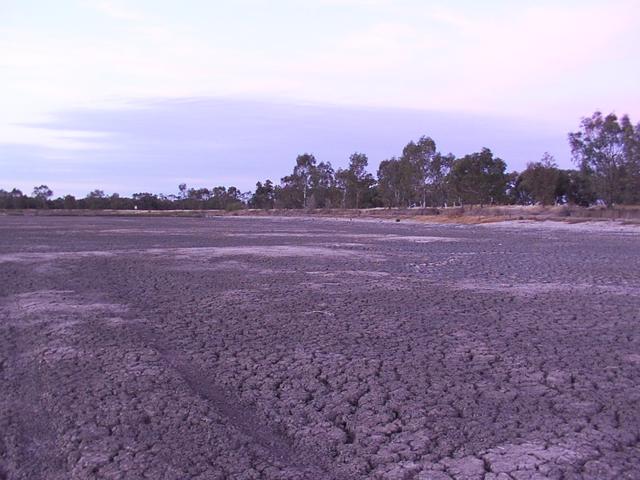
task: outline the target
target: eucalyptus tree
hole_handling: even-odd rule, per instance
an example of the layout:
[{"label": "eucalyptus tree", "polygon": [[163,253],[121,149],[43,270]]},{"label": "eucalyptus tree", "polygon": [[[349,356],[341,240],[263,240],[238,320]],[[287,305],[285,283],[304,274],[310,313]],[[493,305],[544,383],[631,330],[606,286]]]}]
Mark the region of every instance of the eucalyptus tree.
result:
[{"label": "eucalyptus tree", "polygon": [[296,164],[291,175],[286,176],[281,179],[281,188],[279,192],[279,199],[285,208],[307,208],[308,199],[310,195],[312,173],[315,168],[317,163],[315,157],[311,154],[306,153],[296,157]]},{"label": "eucalyptus tree", "polygon": [[42,185],[34,187],[32,195],[36,202],[39,208],[47,208],[47,203],[49,199],[53,196],[53,191],[46,185]]},{"label": "eucalyptus tree", "polygon": [[469,203],[482,205],[487,204],[500,203],[505,199],[508,177],[506,173],[506,163],[501,159],[494,156],[490,149],[484,147],[480,152],[472,153],[454,161],[449,174],[448,179],[452,189],[460,204]]},{"label": "eucalyptus tree", "polygon": [[368,164],[368,158],[365,154],[356,152],[351,155],[349,159],[349,167],[346,169],[339,169],[335,176],[338,187],[342,194],[342,204],[343,208],[361,208],[365,206],[369,196],[370,190],[375,184],[375,180],[371,174],[366,171]]},{"label": "eucalyptus tree", "polygon": [[256,188],[249,202],[250,207],[260,209],[270,209],[274,208],[275,198],[275,188],[271,180],[268,179],[263,183],[259,181],[256,184]]},{"label": "eucalyptus tree", "polygon": [[435,141],[431,138],[423,135],[417,142],[411,141],[403,148],[401,159],[406,162],[408,167],[412,170],[412,177],[413,183],[412,188],[414,191],[416,199],[424,208],[427,203],[427,197],[431,181],[430,174],[432,161],[437,152]]},{"label": "eucalyptus tree", "polygon": [[605,116],[600,112],[596,112],[590,117],[583,118],[580,125],[580,130],[569,134],[569,140],[574,160],[581,170],[587,174],[592,180],[596,194],[608,206],[633,198],[636,183],[640,174],[640,161],[638,157],[638,139],[640,126],[634,127],[628,117],[624,116],[619,120],[617,116],[612,113]]},{"label": "eucalyptus tree", "polygon": [[549,153],[545,153],[540,161],[527,163],[527,167],[519,176],[516,187],[519,189],[522,203],[539,203],[545,205],[551,205],[559,202],[564,193],[561,182],[562,178],[560,169],[558,168],[554,158]]}]

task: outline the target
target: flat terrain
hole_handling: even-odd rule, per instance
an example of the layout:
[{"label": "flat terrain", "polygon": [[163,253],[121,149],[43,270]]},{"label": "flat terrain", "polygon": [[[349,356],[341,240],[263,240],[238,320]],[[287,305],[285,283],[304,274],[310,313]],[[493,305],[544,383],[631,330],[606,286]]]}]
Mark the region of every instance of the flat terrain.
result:
[{"label": "flat terrain", "polygon": [[110,218],[0,217],[0,479],[436,479],[640,479],[640,234],[638,229],[515,223],[482,226],[434,225],[295,218]]}]

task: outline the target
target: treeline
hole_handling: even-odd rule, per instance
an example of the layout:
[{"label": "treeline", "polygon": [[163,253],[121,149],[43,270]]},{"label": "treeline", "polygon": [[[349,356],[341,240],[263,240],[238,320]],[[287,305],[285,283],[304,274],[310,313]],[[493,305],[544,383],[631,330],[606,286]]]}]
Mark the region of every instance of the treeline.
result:
[{"label": "treeline", "polygon": [[634,126],[628,116],[605,115],[597,112],[581,121],[579,130],[569,134],[569,143],[577,169],[559,169],[551,155],[546,154],[538,161],[529,163],[523,172],[507,172],[507,164],[486,148],[459,158],[439,152],[433,139],[426,136],[406,144],[400,156],[381,161],[376,176],[367,171],[368,157],[362,153],[351,154],[347,168],[334,170],[330,162],[318,162],[312,154],[299,155],[290,175],[283,177],[278,184],[270,180],[256,183],[255,192],[242,192],[235,187],[189,188],[184,184],[179,185],[177,194],[136,193],[131,197],[108,195],[96,189],[80,200],[70,195],[53,199],[53,192],[45,184],[35,188],[30,196],[16,189],[10,191],[0,190],[0,208],[107,209],[212,209],[235,210],[244,208],[273,209],[398,207],[506,204],[574,204],[584,206],[594,205],[640,204],[640,123]]},{"label": "treeline", "polygon": [[37,209],[41,208],[60,209],[72,209],[161,210],[182,209],[186,210],[207,209],[235,210],[245,208],[250,197],[250,193],[242,193],[235,187],[223,187],[191,189],[187,189],[186,184],[181,184],[177,195],[170,195],[146,193],[137,193],[129,197],[123,197],[116,193],[107,196],[102,190],[94,190],[82,198],[77,198],[71,194],[53,199],[53,192],[46,184],[34,188],[31,196],[23,194],[18,188],[8,191],[0,189],[0,208],[9,209]]}]

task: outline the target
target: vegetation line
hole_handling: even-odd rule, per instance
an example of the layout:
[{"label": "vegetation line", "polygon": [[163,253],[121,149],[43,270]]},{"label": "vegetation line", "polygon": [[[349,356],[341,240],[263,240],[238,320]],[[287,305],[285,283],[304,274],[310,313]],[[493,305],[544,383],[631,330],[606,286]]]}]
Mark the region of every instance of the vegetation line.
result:
[{"label": "vegetation line", "polygon": [[426,136],[408,143],[400,156],[381,161],[375,177],[367,171],[368,159],[364,153],[355,153],[350,156],[348,168],[334,170],[330,162],[318,162],[312,154],[306,153],[298,156],[292,173],[282,178],[279,185],[270,180],[257,183],[254,191],[244,193],[235,187],[189,188],[184,183],[179,185],[177,194],[138,193],[124,198],[115,193],[108,196],[99,188],[80,200],[71,195],[53,199],[53,192],[46,184],[35,187],[30,197],[14,187],[12,191],[0,190],[0,209],[226,210],[257,209],[356,209],[382,207],[440,207],[472,205],[551,205],[566,204],[582,206],[640,204],[640,123],[634,126],[628,116],[605,115],[597,112],[582,120],[578,131],[569,134],[569,142],[577,169],[560,170],[551,156],[546,153],[540,161],[529,163],[524,171],[507,173],[507,164],[486,148],[459,158],[438,151],[434,140]]}]

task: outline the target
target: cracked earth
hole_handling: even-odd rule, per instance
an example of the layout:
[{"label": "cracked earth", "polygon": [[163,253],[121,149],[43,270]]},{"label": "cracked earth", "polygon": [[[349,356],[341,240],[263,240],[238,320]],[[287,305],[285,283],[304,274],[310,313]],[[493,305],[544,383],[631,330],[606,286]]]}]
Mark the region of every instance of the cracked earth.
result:
[{"label": "cracked earth", "polygon": [[0,230],[0,479],[373,479],[412,480],[639,479],[640,473],[640,236],[636,229],[615,230],[508,224],[497,227],[335,221],[298,218],[213,218],[209,219],[1,217]]}]

